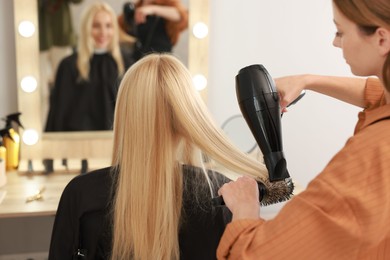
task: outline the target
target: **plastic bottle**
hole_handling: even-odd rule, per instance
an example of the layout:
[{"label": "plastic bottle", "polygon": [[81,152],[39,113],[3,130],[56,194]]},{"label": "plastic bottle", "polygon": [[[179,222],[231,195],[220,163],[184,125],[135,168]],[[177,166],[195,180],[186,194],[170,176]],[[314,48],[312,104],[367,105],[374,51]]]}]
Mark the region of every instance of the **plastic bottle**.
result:
[{"label": "plastic bottle", "polygon": [[17,128],[18,126],[23,127],[20,122],[19,117],[21,113],[15,113],[7,116],[5,120],[6,122],[5,129],[1,130],[3,139],[3,142],[6,149],[6,171],[18,169],[19,165],[20,155],[20,136],[15,128],[14,129],[13,123],[15,123]]},{"label": "plastic bottle", "polygon": [[2,138],[0,135],[0,187],[4,186],[7,182],[6,169],[6,149],[3,144]]},{"label": "plastic bottle", "polygon": [[18,169],[20,156],[19,154],[20,150],[20,137],[18,133],[13,129],[9,127],[9,136],[5,136],[4,139],[4,147],[5,145],[7,151],[6,155],[6,169],[7,171],[11,170],[15,170]]}]

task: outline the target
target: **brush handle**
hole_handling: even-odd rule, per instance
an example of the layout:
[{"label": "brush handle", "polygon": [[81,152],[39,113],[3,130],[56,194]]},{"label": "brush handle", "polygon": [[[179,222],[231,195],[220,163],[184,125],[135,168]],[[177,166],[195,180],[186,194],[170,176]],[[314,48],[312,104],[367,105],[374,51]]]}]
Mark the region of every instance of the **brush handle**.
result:
[{"label": "brush handle", "polygon": [[[261,202],[263,198],[267,195],[267,190],[265,186],[262,182],[257,182],[259,190],[259,201]],[[219,196],[212,198],[212,205],[215,207],[220,207],[225,206],[225,203],[222,196]]]}]

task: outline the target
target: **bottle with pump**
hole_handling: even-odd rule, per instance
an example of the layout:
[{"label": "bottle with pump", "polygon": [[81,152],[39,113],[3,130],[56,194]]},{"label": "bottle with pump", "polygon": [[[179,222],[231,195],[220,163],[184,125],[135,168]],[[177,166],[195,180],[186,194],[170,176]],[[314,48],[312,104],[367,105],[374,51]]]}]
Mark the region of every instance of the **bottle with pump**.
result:
[{"label": "bottle with pump", "polygon": [[7,182],[6,169],[6,149],[3,144],[2,138],[0,135],[0,187],[4,186]]},{"label": "bottle with pump", "polygon": [[4,145],[6,149],[6,171],[18,169],[19,165],[20,155],[20,136],[18,132],[18,126],[23,127],[19,119],[20,113],[9,114],[5,119],[3,119],[6,123],[5,128],[1,130]]}]

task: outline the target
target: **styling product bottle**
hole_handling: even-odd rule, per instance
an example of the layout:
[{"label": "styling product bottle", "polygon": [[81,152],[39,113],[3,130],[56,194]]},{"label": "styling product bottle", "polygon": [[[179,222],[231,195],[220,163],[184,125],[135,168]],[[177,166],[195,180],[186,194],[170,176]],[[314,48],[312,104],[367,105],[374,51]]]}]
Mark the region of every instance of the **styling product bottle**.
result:
[{"label": "styling product bottle", "polygon": [[0,135],[0,187],[4,186],[7,182],[6,169],[6,149],[4,146],[2,141],[2,137]]},{"label": "styling product bottle", "polygon": [[5,130],[7,131],[2,130],[4,134],[3,135],[3,142],[7,152],[6,155],[6,171],[18,169],[19,165],[20,155],[20,136],[17,131],[17,127],[23,127],[20,122],[19,117],[21,113],[15,113],[8,115],[5,120],[6,122]]},{"label": "styling product bottle", "polygon": [[15,170],[18,169],[19,163],[20,142],[20,136],[14,129],[10,128],[8,129],[9,133],[9,136],[5,136],[4,139],[4,147],[5,145],[7,151],[6,155],[6,169],[7,171],[11,170]]}]

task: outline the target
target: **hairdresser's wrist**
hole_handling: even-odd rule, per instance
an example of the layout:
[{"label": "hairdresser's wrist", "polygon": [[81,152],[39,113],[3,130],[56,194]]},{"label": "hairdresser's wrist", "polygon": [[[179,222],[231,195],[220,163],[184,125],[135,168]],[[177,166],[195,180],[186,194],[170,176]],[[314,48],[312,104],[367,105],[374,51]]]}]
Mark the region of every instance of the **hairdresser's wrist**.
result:
[{"label": "hairdresser's wrist", "polygon": [[309,74],[303,74],[302,77],[304,88],[304,89],[313,91],[321,93],[324,93],[324,89],[329,88],[329,85],[333,85],[333,83],[334,77],[325,76],[321,75]]},{"label": "hairdresser's wrist", "polygon": [[249,219],[254,219],[256,220],[260,218],[260,206],[258,202],[253,202],[255,203],[243,205],[236,209],[232,212],[233,214],[232,221],[236,220]]},{"label": "hairdresser's wrist", "polygon": [[316,86],[317,82],[317,75],[309,74],[302,74],[301,76],[300,74],[302,85],[302,90],[313,90],[313,86]]},{"label": "hairdresser's wrist", "polygon": [[180,21],[181,17],[179,12],[175,7],[171,6],[152,5],[151,4],[153,15],[161,17],[170,21],[175,21],[173,22]]},{"label": "hairdresser's wrist", "polygon": [[150,11],[149,15],[152,15],[159,16],[159,10],[158,12],[159,6],[157,5],[149,5],[148,8],[149,6],[149,11]]}]

